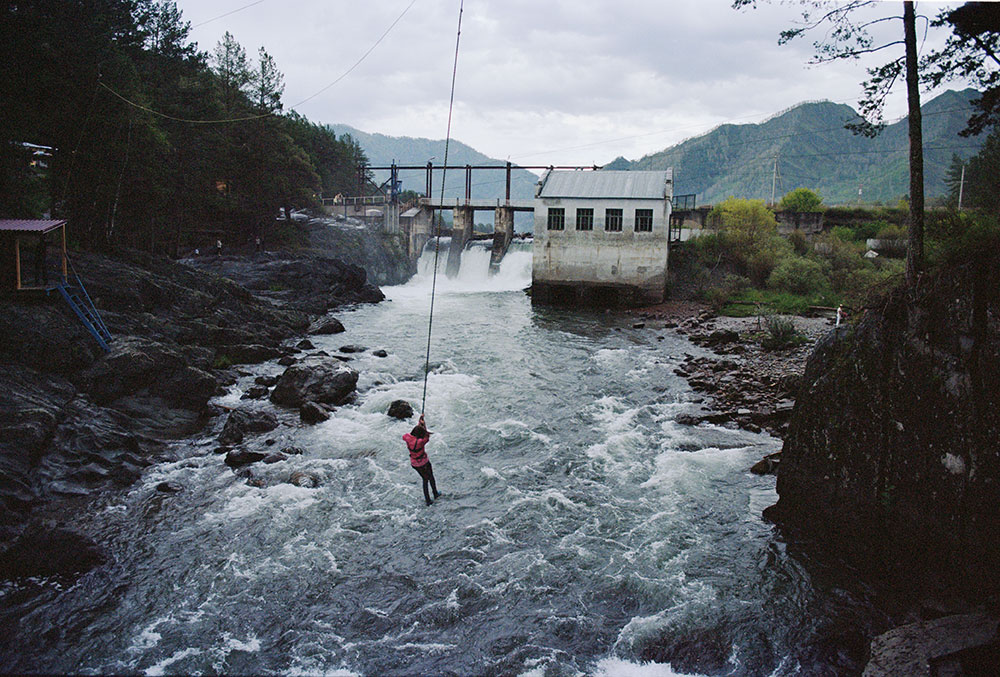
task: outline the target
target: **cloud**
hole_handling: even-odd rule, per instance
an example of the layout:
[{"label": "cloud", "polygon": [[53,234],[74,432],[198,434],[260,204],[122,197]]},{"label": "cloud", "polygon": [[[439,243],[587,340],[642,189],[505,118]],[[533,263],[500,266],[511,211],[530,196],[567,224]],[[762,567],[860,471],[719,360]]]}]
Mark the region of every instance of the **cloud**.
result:
[{"label": "cloud", "polygon": [[[620,155],[637,159],[728,120],[751,122],[805,100],[827,99],[853,103],[860,93],[866,64],[886,59],[806,67],[813,51],[810,38],[778,47],[777,35],[801,16],[799,3],[760,3],[756,10],[734,11],[727,0],[620,0],[614,4],[603,0],[508,0],[468,3],[463,14],[453,125],[454,136],[492,157],[523,157],[542,164],[604,163]],[[377,48],[341,82],[301,106],[298,111],[321,123],[347,123],[363,130],[401,136],[445,136],[459,6],[458,1],[418,0]],[[195,28],[194,36],[208,51],[227,28],[251,53],[263,44],[285,74],[287,107],[309,97],[351,68],[408,6],[411,0],[385,0],[375,3],[317,0],[270,0]],[[239,7],[239,0],[179,0],[186,19],[196,24]],[[905,111],[905,98],[898,94],[891,100],[886,112],[896,116]],[[896,12],[896,4],[882,3],[874,11]]]}]

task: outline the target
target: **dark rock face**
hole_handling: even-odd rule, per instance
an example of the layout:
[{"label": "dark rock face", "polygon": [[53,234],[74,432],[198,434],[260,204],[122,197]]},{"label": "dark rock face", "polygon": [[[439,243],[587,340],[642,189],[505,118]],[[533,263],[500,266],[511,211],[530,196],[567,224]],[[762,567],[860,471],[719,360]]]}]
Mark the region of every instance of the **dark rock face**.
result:
[{"label": "dark rock face", "polygon": [[288,367],[282,375],[272,391],[270,398],[273,403],[285,406],[298,407],[309,401],[325,404],[339,405],[345,402],[356,389],[358,372],[336,361],[329,361],[311,358],[303,363]]},{"label": "dark rock face", "polygon": [[1000,587],[1000,387],[1000,257],[995,252],[976,263],[963,263],[920,283],[916,290],[896,290],[877,311],[868,312],[855,328],[843,328],[821,340],[806,366],[784,446],[777,484],[780,502],[766,513],[778,522],[821,536],[869,564],[926,574],[921,580],[942,579],[962,588],[995,590]]},{"label": "dark rock face", "polygon": [[51,525],[37,525],[28,529],[5,550],[0,555],[0,579],[8,579],[33,576],[43,576],[77,574],[87,571],[104,562],[106,557],[102,549],[90,539],[76,531]]},{"label": "dark rock face", "polygon": [[242,442],[246,434],[268,432],[277,428],[278,424],[276,417],[272,413],[265,411],[255,411],[243,409],[238,409],[231,412],[219,437],[219,444],[224,445],[232,445]]},{"label": "dark rock face", "polygon": [[361,353],[366,352],[367,348],[359,345],[349,344],[340,347],[340,352],[345,353]]},{"label": "dark rock face", "polygon": [[413,416],[414,412],[412,407],[406,400],[394,400],[391,404],[388,410],[387,415],[391,417],[403,420],[408,419]]}]

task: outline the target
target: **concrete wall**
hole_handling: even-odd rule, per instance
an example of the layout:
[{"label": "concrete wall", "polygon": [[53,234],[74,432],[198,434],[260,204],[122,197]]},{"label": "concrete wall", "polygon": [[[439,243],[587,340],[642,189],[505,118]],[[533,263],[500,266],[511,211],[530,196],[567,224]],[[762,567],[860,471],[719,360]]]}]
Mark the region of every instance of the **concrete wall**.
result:
[{"label": "concrete wall", "polygon": [[[668,252],[668,229],[670,204],[668,200],[630,199],[570,199],[546,198],[536,200],[533,254],[532,299],[539,302],[558,301],[587,303],[588,297],[597,305],[637,305],[661,302],[665,295]],[[605,232],[605,211],[609,208],[623,209],[623,226],[621,232]],[[652,232],[635,232],[635,209],[653,209]],[[565,209],[565,231],[552,231],[546,227],[549,207]],[[594,222],[592,231],[576,231],[576,208],[593,208]]]}]

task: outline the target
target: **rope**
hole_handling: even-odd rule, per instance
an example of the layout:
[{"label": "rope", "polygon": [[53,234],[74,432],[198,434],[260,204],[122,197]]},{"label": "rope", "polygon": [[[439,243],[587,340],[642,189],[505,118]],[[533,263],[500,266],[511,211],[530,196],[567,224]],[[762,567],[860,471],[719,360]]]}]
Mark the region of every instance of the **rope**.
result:
[{"label": "rope", "polygon": [[[444,156],[444,168],[442,172],[442,177],[440,193],[441,202],[443,205],[447,169],[456,79],[461,31],[461,24],[464,7],[464,0],[460,1],[455,53],[451,86],[447,127]],[[428,322],[427,339],[421,413],[425,413],[430,357],[433,317],[440,244],[440,234],[435,239],[435,250],[430,303]],[[432,212],[432,234],[435,226],[434,212]]]}]

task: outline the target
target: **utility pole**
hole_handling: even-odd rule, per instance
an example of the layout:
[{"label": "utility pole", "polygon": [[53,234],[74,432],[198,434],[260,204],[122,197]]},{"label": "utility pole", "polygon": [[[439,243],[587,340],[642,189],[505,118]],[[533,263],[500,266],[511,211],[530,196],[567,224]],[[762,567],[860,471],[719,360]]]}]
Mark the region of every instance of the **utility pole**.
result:
[{"label": "utility pole", "polygon": [[776,154],[773,167],[772,180],[771,202],[772,208],[775,204],[775,192],[777,173],[777,167],[778,155]]},{"label": "utility pole", "polygon": [[962,207],[963,196],[964,186],[965,166],[963,163],[960,181],[960,187],[958,201],[958,211],[961,211]]}]

